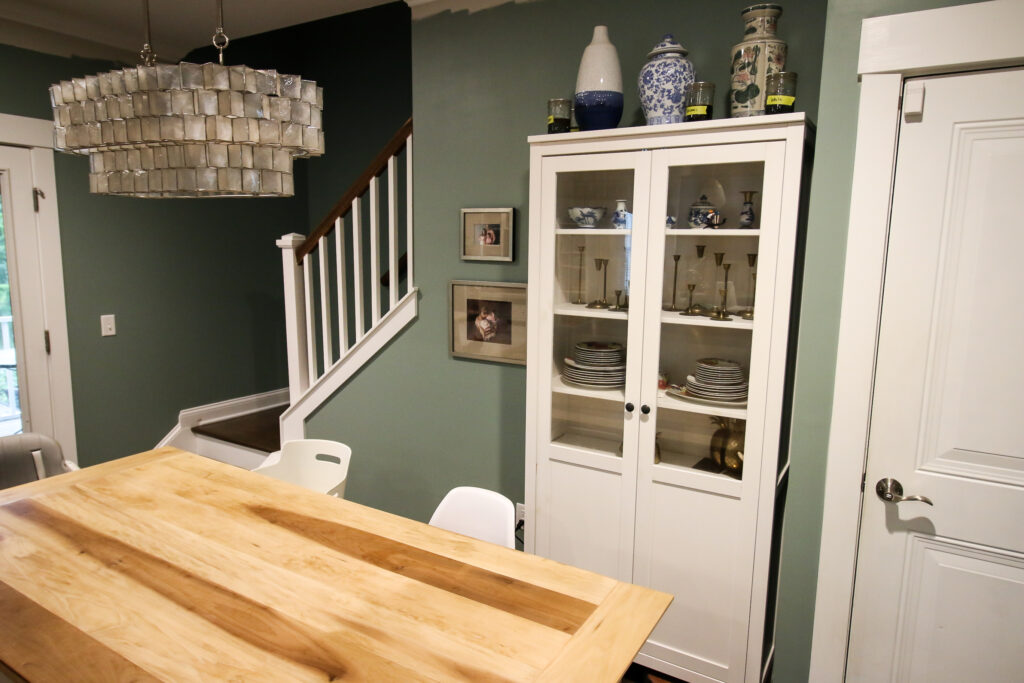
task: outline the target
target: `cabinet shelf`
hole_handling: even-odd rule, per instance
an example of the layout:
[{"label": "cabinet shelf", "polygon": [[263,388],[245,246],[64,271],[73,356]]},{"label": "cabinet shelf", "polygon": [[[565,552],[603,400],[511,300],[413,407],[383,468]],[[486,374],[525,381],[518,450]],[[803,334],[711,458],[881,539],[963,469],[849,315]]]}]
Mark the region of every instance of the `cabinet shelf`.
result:
[{"label": "cabinet shelf", "polygon": [[620,320],[625,321],[627,318],[627,311],[614,311],[606,309],[593,309],[587,308],[585,304],[578,304],[564,303],[556,305],[554,312],[557,315]]},{"label": "cabinet shelf", "polygon": [[692,237],[697,236],[718,236],[733,237],[760,236],[760,229],[717,229],[701,228],[697,229],[687,228],[666,228],[665,232],[667,236],[679,236],[683,237],[688,236]]},{"label": "cabinet shelf", "polygon": [[661,318],[661,324],[684,325],[714,327],[728,329],[753,330],[754,324],[754,320],[746,320],[734,315],[730,321],[717,321],[705,316],[682,316],[678,312],[662,311]]},{"label": "cabinet shelf", "polygon": [[665,390],[658,390],[657,406],[659,410],[664,410],[693,413],[745,420],[747,416],[747,409],[743,407],[723,407],[699,404],[668,396]]},{"label": "cabinet shelf", "polygon": [[552,391],[556,393],[594,398],[608,401],[623,402],[625,399],[624,388],[621,387],[608,389],[594,388],[588,388],[569,384],[563,381],[560,374],[555,374],[552,378]]},{"label": "cabinet shelf", "polygon": [[555,235],[569,235],[592,236],[604,235],[609,236],[619,236],[630,235],[633,231],[630,229],[608,228],[563,228],[559,227],[555,229]]},{"label": "cabinet shelf", "polygon": [[662,449],[660,462],[654,464],[655,479],[667,483],[685,486],[698,490],[739,498],[742,492],[742,480],[725,472],[700,469],[696,466],[707,458],[707,453],[682,452]]}]

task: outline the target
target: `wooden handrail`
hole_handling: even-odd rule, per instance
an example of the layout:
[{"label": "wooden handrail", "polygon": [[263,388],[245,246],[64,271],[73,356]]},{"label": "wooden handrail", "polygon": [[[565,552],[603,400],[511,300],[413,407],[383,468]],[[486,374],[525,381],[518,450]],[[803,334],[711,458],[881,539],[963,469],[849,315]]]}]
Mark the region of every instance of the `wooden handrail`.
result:
[{"label": "wooden handrail", "polygon": [[405,146],[407,140],[412,133],[413,121],[410,117],[394,135],[391,139],[316,228],[296,251],[296,259],[300,264],[304,257],[315,249],[321,238],[329,234],[333,230],[336,219],[345,215],[354,201],[368,190],[371,180],[385,169],[390,158],[400,152]]}]

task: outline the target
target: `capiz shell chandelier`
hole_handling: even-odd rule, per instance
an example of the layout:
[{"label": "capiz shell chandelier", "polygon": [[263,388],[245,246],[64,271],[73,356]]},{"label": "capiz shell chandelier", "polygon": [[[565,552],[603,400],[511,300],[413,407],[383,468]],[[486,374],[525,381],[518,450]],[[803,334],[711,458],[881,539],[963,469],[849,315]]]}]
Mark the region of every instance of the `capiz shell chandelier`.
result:
[{"label": "capiz shell chandelier", "polygon": [[150,46],[148,0],[143,0],[147,36],[138,66],[62,81],[49,87],[55,125],[54,147],[60,151],[88,155],[90,162],[90,193],[139,197],[285,197],[294,196],[293,157],[321,156],[325,147],[322,126],[323,89],[314,82],[273,70],[223,65],[223,51],[229,41],[223,31],[222,2],[217,0],[219,23],[212,42],[220,52],[220,63],[158,64]]}]

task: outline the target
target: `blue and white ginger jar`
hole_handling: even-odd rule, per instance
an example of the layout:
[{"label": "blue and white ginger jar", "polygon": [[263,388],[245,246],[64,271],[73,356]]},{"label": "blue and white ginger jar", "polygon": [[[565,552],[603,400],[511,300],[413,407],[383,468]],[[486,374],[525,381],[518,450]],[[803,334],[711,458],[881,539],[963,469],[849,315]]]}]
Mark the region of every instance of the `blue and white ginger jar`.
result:
[{"label": "blue and white ginger jar", "polygon": [[638,80],[638,86],[641,103],[648,125],[654,125],[683,122],[685,111],[685,94],[687,86],[695,81],[695,73],[691,62],[686,58],[687,52],[674,38],[672,34],[666,34],[648,55],[648,61],[641,70]]},{"label": "blue and white ginger jar", "polygon": [[574,108],[576,120],[582,131],[615,128],[620,121],[623,109],[623,98],[621,69],[616,49],[609,39],[607,26],[595,26],[591,43],[585,48],[579,68],[574,99]]}]

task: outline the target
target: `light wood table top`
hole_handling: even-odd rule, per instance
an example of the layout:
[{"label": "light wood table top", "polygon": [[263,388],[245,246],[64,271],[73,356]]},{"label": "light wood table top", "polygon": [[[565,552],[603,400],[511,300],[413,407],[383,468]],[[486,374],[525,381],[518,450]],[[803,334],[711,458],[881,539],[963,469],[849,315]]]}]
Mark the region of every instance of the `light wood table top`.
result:
[{"label": "light wood table top", "polygon": [[173,448],[163,448],[0,492],[0,662],[30,681],[323,681],[327,680],[406,681],[426,680],[617,681],[672,600],[670,596],[300,488]]}]

